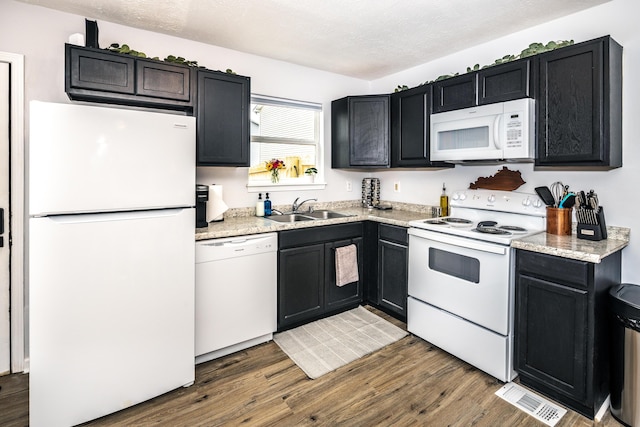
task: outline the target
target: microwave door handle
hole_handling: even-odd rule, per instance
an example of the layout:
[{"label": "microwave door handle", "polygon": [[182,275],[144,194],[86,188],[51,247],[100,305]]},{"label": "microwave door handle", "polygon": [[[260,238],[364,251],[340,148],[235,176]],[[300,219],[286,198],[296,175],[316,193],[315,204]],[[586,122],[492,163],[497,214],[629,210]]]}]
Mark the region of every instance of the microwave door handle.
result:
[{"label": "microwave door handle", "polygon": [[502,145],[500,139],[500,127],[501,115],[497,115],[494,121],[493,132],[493,134],[494,146],[499,149],[502,150]]}]

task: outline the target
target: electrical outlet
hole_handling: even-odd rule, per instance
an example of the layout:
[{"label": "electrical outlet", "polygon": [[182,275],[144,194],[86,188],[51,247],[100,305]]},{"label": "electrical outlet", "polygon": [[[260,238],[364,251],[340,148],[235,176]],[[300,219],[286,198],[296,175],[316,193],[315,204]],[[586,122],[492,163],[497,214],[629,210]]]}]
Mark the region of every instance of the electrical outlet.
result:
[{"label": "electrical outlet", "polygon": [[347,180],[346,183],[346,190],[347,192],[351,192],[352,190],[352,182],[349,180]]},{"label": "electrical outlet", "polygon": [[398,182],[394,182],[394,192],[401,192],[401,188],[399,180]]}]

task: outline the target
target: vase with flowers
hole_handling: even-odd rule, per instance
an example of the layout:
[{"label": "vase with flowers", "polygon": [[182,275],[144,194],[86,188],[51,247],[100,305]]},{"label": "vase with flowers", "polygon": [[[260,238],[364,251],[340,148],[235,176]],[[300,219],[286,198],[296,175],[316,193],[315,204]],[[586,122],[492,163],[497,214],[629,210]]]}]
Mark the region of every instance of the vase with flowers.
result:
[{"label": "vase with flowers", "polygon": [[271,182],[275,184],[279,182],[279,170],[284,169],[285,165],[284,161],[277,159],[272,159],[265,162],[267,171],[271,172]]}]

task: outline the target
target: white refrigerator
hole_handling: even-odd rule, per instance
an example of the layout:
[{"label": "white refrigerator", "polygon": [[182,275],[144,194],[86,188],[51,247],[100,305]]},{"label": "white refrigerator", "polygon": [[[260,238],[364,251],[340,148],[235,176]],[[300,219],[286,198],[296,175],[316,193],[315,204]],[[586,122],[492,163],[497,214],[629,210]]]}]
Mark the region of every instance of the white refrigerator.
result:
[{"label": "white refrigerator", "polygon": [[195,118],[181,115],[70,104],[57,104],[34,101],[30,105],[30,134],[28,152],[28,252],[30,425],[53,427],[79,424],[131,406],[194,381]]}]

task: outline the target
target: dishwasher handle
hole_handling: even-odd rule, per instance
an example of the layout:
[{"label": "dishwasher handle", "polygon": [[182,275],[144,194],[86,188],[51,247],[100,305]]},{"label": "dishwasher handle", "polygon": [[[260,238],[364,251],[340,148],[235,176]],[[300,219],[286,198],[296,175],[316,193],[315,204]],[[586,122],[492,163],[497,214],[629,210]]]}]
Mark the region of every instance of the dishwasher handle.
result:
[{"label": "dishwasher handle", "polygon": [[207,240],[200,241],[196,242],[196,263],[207,262],[240,256],[245,256],[262,253],[273,252],[277,251],[277,233],[262,234]]}]

